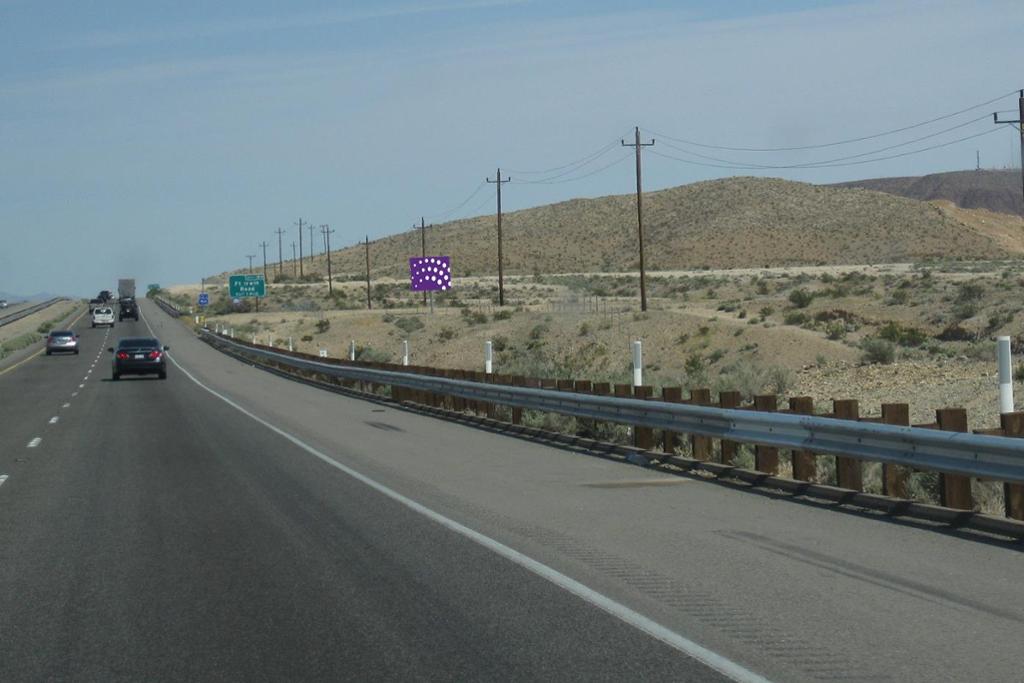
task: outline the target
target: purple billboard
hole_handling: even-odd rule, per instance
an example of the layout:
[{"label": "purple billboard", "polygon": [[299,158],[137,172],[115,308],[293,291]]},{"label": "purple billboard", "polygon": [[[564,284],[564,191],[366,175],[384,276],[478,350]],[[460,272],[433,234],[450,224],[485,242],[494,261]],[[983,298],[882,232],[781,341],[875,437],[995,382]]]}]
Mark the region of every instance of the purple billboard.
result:
[{"label": "purple billboard", "polygon": [[431,257],[414,257],[409,259],[411,291],[430,291],[434,290],[445,291],[452,287],[450,260],[449,256],[435,256]]}]

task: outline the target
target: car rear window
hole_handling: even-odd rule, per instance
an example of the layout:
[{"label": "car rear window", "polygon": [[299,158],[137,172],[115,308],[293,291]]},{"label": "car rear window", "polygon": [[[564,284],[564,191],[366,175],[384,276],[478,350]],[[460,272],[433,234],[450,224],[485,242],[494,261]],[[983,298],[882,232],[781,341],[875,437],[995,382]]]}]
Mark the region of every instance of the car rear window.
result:
[{"label": "car rear window", "polygon": [[119,341],[118,346],[120,348],[159,348],[160,345],[158,340],[151,338],[127,338]]},{"label": "car rear window", "polygon": [[70,337],[74,336],[74,333],[70,331],[51,331],[50,336],[55,338],[64,337]]}]

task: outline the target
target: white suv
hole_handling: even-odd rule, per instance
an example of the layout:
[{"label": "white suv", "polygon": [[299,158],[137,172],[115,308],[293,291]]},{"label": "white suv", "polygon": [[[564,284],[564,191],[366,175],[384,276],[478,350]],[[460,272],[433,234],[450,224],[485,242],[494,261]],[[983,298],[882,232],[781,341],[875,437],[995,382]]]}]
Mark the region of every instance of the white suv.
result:
[{"label": "white suv", "polygon": [[113,328],[115,321],[115,315],[112,309],[108,307],[98,307],[93,311],[92,318],[92,327],[94,328],[100,325],[108,325]]}]

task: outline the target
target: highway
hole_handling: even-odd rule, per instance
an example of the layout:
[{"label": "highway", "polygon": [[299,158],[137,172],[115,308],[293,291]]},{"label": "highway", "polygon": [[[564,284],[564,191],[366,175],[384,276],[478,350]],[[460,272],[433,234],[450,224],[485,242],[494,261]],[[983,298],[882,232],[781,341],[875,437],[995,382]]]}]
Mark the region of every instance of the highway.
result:
[{"label": "highway", "polygon": [[[1024,622],[1024,558],[1018,545],[665,474],[517,439],[315,389],[242,364],[211,349],[148,301],[142,301],[143,320],[120,323],[110,331],[78,323],[83,348],[78,356],[41,356],[0,374],[0,680],[648,680],[907,681],[1020,680]],[[150,329],[173,350],[169,378],[111,381],[108,348],[121,336],[147,335]]]}]

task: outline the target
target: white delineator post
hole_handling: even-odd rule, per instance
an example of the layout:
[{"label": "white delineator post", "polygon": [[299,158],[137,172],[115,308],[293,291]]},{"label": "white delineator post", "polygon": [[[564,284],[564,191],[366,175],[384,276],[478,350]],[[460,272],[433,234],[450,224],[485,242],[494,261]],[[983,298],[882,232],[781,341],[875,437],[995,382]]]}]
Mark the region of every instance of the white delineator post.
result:
[{"label": "white delineator post", "polygon": [[642,342],[638,340],[632,343],[633,382],[634,387],[643,385],[642,370]]},{"label": "white delineator post", "polygon": [[230,328],[229,333],[229,335],[233,340],[235,336],[234,333],[233,328]]},{"label": "white delineator post", "polygon": [[485,344],[484,354],[485,358],[485,374],[492,374],[493,370],[493,346],[492,341],[486,341]]},{"label": "white delineator post", "polygon": [[349,361],[355,361],[356,357],[356,345],[354,340],[351,340],[349,350]]},{"label": "white delineator post", "polygon": [[999,336],[997,340],[998,372],[1000,413],[1009,413],[1014,411],[1014,404],[1012,378],[1010,336]]},{"label": "white delineator post", "polygon": [[293,349],[292,337],[288,337],[288,348],[289,352],[291,352],[295,349]]},{"label": "white delineator post", "polygon": [[402,361],[403,366],[409,366],[409,344],[407,340],[404,340],[403,343],[403,363]]}]

